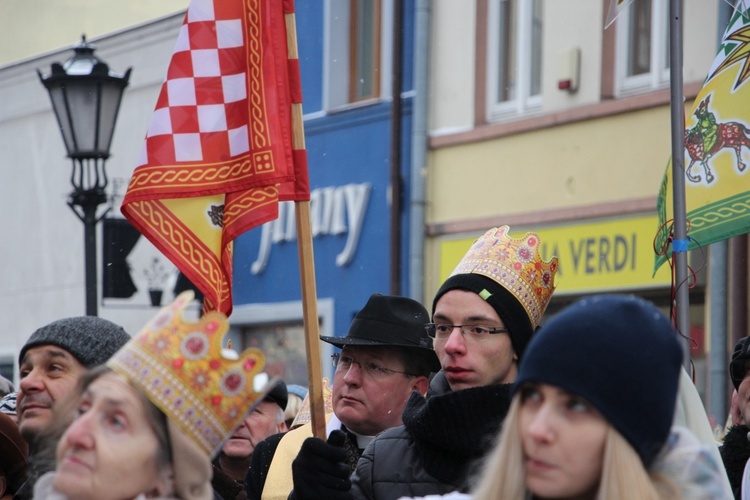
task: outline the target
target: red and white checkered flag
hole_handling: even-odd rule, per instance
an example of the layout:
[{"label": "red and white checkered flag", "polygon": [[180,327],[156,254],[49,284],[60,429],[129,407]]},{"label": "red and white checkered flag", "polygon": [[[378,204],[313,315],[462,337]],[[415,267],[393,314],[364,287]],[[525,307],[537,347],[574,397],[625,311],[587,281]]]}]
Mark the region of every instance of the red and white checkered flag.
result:
[{"label": "red and white checkered flag", "polygon": [[279,200],[308,200],[309,194],[305,149],[293,146],[292,107],[302,102],[298,60],[288,58],[286,16],[293,16],[293,0],[191,0],[147,133],[144,146],[123,203],[122,213],[206,295],[206,310],[231,311],[232,240],[245,231],[276,218]]}]

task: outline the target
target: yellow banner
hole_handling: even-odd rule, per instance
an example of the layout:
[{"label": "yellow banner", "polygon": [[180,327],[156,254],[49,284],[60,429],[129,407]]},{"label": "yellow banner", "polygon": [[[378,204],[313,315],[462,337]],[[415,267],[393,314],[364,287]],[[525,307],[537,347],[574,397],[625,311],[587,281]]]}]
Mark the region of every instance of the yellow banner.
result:
[{"label": "yellow banner", "polygon": [[655,227],[659,229],[658,247],[665,250],[655,259],[655,268],[661,266],[672,253],[671,242],[673,221],[688,219],[688,239],[678,245],[693,249],[750,232],[750,171],[747,167],[750,144],[750,68],[748,60],[750,56],[750,9],[744,4],[732,15],[719,50],[705,82],[685,120],[685,187],[685,214],[674,214],[672,165],[670,160],[660,188],[656,209],[661,218]]},{"label": "yellow banner", "polygon": [[[542,243],[541,250],[544,261],[555,255],[559,260],[559,268],[556,279],[557,287],[556,293],[583,293],[663,287],[669,287],[671,283],[669,266],[661,267],[652,279],[654,257],[653,240],[658,217],[654,215],[560,226],[540,229],[528,228],[538,234]],[[447,278],[479,234],[475,237],[441,241],[440,246],[440,282]],[[527,230],[510,232],[512,237],[521,237]]]}]

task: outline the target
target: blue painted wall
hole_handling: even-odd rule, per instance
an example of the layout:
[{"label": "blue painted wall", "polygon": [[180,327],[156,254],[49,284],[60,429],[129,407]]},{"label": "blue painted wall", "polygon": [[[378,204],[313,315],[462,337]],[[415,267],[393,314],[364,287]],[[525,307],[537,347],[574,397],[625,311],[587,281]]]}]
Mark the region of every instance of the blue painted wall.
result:
[{"label": "blue painted wall", "polygon": [[[372,186],[359,246],[353,261],[347,267],[337,267],[335,258],[344,248],[347,236],[322,235],[313,239],[318,297],[335,299],[335,335],[345,335],[353,316],[374,292],[389,293],[389,222],[390,218],[388,197],[390,134],[390,100],[329,114],[305,122],[311,189],[368,183]],[[261,275],[253,275],[249,268],[258,256],[261,231],[257,229],[244,234],[234,242],[234,305],[301,300],[296,241],[275,244],[267,267]],[[303,2],[297,1],[297,22],[305,114],[321,112],[323,103],[323,2]],[[411,145],[411,102],[408,98],[403,104],[402,137],[402,175],[405,181],[402,220],[402,295],[408,294],[407,286],[408,280],[409,190]],[[414,3],[406,0],[404,22],[404,89],[412,89]]]}]

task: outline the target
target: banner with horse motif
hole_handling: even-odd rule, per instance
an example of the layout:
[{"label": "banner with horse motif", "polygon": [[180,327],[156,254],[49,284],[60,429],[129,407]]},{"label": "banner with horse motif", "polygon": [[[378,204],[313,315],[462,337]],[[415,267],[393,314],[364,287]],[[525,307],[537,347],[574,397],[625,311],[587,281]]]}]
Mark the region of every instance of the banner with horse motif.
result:
[{"label": "banner with horse motif", "polygon": [[[737,9],[731,18],[716,58],[686,120],[685,141],[685,177],[686,217],[688,224],[688,249],[693,249],[742,234],[750,232],[750,170],[748,166],[750,143],[750,9]],[[672,252],[670,239],[673,218],[672,165],[670,159],[658,196],[657,206],[659,225],[655,247],[666,251],[656,253],[655,272]]]}]

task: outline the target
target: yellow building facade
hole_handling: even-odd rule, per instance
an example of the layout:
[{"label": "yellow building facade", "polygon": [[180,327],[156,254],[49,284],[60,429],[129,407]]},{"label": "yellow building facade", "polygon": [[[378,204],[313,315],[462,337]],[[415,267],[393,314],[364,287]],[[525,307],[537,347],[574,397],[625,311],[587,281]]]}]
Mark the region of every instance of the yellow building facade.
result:
[{"label": "yellow building facade", "polygon": [[[605,29],[610,0],[553,0],[453,2],[442,0],[433,2],[430,65],[430,147],[427,171],[425,270],[425,297],[431,298],[474,239],[491,227],[508,224],[515,235],[534,230],[539,234],[548,258],[554,253],[561,259],[557,291],[547,314],[583,295],[616,291],[641,294],[668,310],[672,277],[666,264],[655,275],[653,241],[658,228],[656,197],[671,153],[668,0],[637,0]],[[723,0],[684,3],[684,94],[687,113],[714,58],[723,27],[732,9]],[[699,273],[697,287],[691,294],[691,334],[696,342],[693,351],[700,392],[705,396],[705,275]],[[705,267],[707,253],[690,257],[692,263]]]}]

